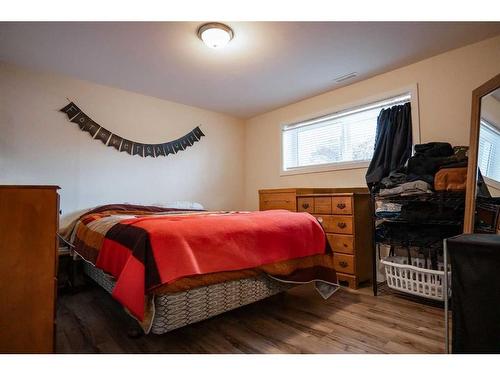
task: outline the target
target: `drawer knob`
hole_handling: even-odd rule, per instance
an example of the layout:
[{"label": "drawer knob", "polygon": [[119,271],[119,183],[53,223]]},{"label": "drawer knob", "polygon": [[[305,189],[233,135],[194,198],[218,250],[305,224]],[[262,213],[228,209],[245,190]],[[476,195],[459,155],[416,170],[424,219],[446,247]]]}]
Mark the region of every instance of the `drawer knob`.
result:
[{"label": "drawer knob", "polygon": [[323,221],[323,218],[321,217],[317,217],[317,221],[320,223],[324,222]]},{"label": "drawer knob", "polygon": [[344,222],[339,222],[337,225],[338,227],[342,229],[346,228],[347,224]]},{"label": "drawer knob", "polygon": [[339,264],[342,268],[346,268],[348,265],[349,264],[345,261],[340,261]]},{"label": "drawer knob", "polygon": [[343,246],[347,248],[348,246],[348,244],[347,243],[343,243]]},{"label": "drawer knob", "polygon": [[342,209],[346,208],[346,204],[344,203],[338,203],[337,206],[337,208]]},{"label": "drawer knob", "polygon": [[309,208],[310,204],[309,206],[309,203],[304,203],[303,202],[302,207],[305,209]]}]

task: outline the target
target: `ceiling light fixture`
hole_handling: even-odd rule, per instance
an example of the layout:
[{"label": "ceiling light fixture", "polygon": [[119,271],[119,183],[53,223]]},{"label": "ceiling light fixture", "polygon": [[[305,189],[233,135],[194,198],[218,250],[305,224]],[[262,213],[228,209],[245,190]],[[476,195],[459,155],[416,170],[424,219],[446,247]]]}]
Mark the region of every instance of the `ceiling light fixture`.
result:
[{"label": "ceiling light fixture", "polygon": [[202,25],[198,28],[197,33],[198,37],[209,47],[215,49],[220,49],[227,45],[234,35],[233,30],[228,26],[224,24],[220,23],[212,22],[214,23],[207,23]]}]

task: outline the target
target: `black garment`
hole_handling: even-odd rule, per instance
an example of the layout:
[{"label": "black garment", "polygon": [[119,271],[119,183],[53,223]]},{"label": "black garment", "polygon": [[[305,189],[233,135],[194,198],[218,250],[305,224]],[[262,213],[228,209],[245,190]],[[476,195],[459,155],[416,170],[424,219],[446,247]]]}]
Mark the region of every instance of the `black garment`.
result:
[{"label": "black garment", "polygon": [[389,175],[389,176],[383,178],[380,182],[381,187],[386,188],[392,188],[403,183],[407,182],[407,177],[405,168],[401,168],[393,172],[392,170]]},{"label": "black garment", "polygon": [[456,162],[439,166],[439,170],[443,169],[452,168],[460,168],[467,167],[468,163],[468,161],[466,160],[464,161]]},{"label": "black garment", "polygon": [[460,207],[449,207],[441,205],[433,205],[426,202],[408,202],[401,207],[400,218],[409,222],[410,223],[424,223],[428,221],[450,221],[459,222],[463,220],[464,212],[464,208],[462,204]]},{"label": "black garment", "polygon": [[444,142],[432,142],[428,143],[415,145],[415,154],[419,154],[428,157],[445,157],[453,155],[453,150],[452,146],[448,143]]},{"label": "black garment", "polygon": [[452,288],[452,312],[453,316],[452,333],[452,353],[500,353],[500,271],[500,236],[485,234],[471,234],[463,235],[448,239],[447,244],[451,264]]},{"label": "black garment", "polygon": [[477,186],[477,197],[482,198],[490,198],[492,197],[488,187],[485,182],[481,172],[479,168],[478,167]]},{"label": "black garment", "polygon": [[437,171],[439,169],[441,158],[430,157],[420,154],[416,154],[408,160],[408,173],[413,174],[418,176],[423,175],[434,175]]},{"label": "black garment", "polygon": [[370,190],[392,171],[396,170],[404,166],[406,162],[411,155],[412,145],[412,132],[411,109],[410,103],[405,103],[381,111],[377,120],[377,128],[374,154],[367,171],[366,176],[366,181]]},{"label": "black garment", "polygon": [[466,153],[468,148],[463,146],[458,146],[454,148],[448,143],[438,142],[433,142],[425,144],[415,145],[415,155],[410,158],[409,157],[407,170],[409,174],[419,176],[425,175],[434,177],[435,173],[441,168],[446,167],[451,167],[466,166],[468,159]]},{"label": "black garment", "polygon": [[384,222],[376,227],[375,233],[376,241],[381,243],[388,244],[405,246],[426,247],[436,244],[440,244],[444,238],[455,236],[462,232],[462,227],[455,225],[429,225],[398,222]]}]

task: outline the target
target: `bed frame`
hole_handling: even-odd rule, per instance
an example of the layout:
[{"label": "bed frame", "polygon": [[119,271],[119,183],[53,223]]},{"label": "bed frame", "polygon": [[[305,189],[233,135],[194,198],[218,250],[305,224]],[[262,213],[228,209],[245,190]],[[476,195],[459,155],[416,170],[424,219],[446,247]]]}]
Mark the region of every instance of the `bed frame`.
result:
[{"label": "bed frame", "polygon": [[[146,333],[162,334],[187,325],[204,320],[217,315],[266,298],[292,288],[293,284],[280,283],[263,274],[255,277],[225,282],[197,288],[182,292],[164,294],[155,296],[154,303],[154,316],[151,327]],[[84,273],[111,294],[115,284],[114,278],[87,262],[83,262]]]}]

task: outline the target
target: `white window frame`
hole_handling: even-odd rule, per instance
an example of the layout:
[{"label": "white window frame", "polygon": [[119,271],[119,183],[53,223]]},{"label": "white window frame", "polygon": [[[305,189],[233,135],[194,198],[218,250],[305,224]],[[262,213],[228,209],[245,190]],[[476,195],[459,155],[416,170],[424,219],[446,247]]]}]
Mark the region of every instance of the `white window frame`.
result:
[{"label": "white window frame", "polygon": [[369,165],[370,161],[358,161],[340,162],[317,165],[298,167],[288,170],[284,170],[283,139],[284,130],[291,125],[316,119],[322,117],[333,115],[337,113],[360,107],[365,106],[388,99],[409,94],[410,96],[412,123],[412,134],[413,144],[420,144],[420,130],[419,117],[418,94],[418,85],[415,83],[395,90],[389,91],[368,97],[358,101],[333,107],[318,113],[314,113],[282,123],[279,128],[280,152],[280,161],[279,172],[280,176],[295,175],[313,173],[327,172],[339,170],[358,169],[366,169]]},{"label": "white window frame", "polygon": [[487,185],[494,188],[495,189],[500,190],[500,182],[497,181],[490,178],[486,176],[483,176],[483,179],[486,185]]}]

